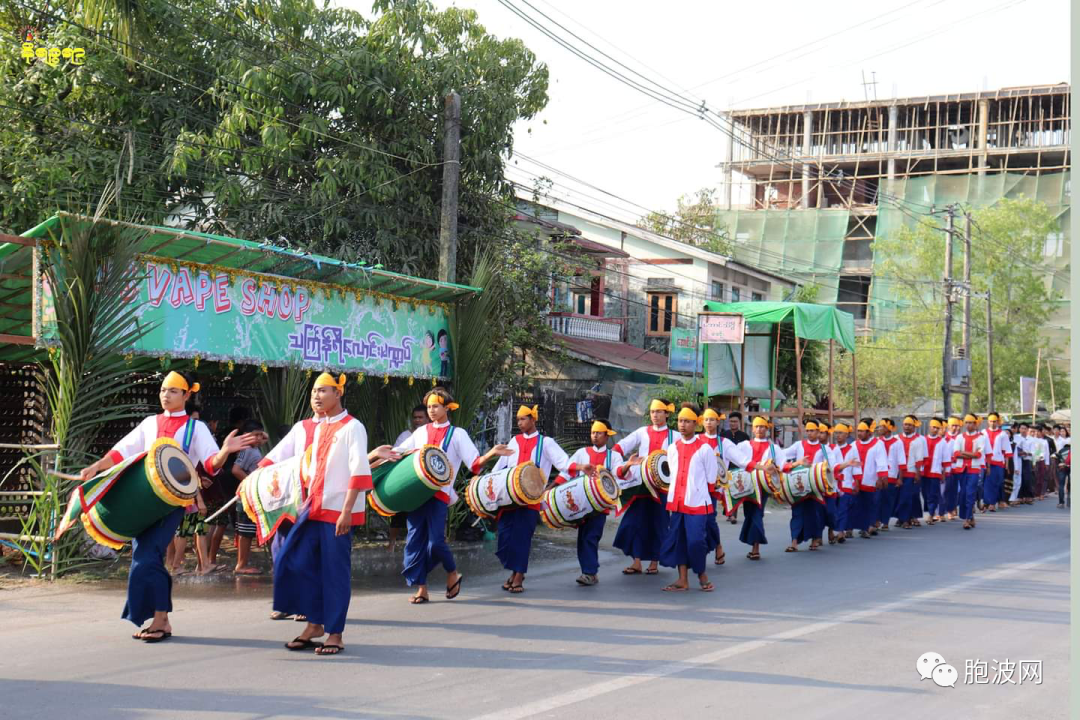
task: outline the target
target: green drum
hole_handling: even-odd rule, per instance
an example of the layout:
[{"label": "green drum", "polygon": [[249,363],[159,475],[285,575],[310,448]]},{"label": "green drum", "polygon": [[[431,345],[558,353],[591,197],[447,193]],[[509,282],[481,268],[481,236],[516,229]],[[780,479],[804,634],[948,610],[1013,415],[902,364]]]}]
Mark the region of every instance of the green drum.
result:
[{"label": "green drum", "polygon": [[56,533],[58,539],[79,517],[88,534],[99,543],[120,550],[123,545],[177,508],[187,506],[194,501],[199,483],[195,468],[179,444],[173,438],[160,438],[155,441],[149,452],[130,457],[79,486],[72,492],[67,511]]},{"label": "green drum", "polygon": [[372,471],[373,490],[367,494],[370,505],[379,514],[388,517],[397,513],[415,510],[433,497],[439,491],[448,487],[453,479],[453,472],[447,455],[436,445],[425,445],[420,449],[410,453],[400,460],[384,463]]},{"label": "green drum", "polygon": [[670,481],[670,474],[666,450],[656,450],[649,454],[640,464],[630,467],[625,481],[619,481],[620,488],[619,501],[620,506],[625,507],[629,504],[630,500],[636,497],[647,497],[655,499],[661,499],[666,497]]}]

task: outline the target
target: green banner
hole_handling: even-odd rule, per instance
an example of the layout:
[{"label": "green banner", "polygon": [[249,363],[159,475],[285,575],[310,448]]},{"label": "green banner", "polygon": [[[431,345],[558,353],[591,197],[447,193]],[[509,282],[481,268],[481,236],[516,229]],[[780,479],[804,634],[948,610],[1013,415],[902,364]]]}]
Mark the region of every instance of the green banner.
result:
[{"label": "green banner", "polygon": [[[452,376],[447,306],[346,287],[224,269],[191,263],[146,262],[146,275],[131,288],[130,299],[136,322],[152,327],[129,351],[135,354],[273,366],[299,365],[317,370],[424,378]],[[39,274],[42,285],[37,299],[39,344],[55,346],[56,318],[47,281]]]},{"label": "green banner", "polygon": [[696,371],[701,373],[703,365],[703,353],[697,353],[697,341],[696,332],[692,329],[672,328],[671,333],[669,353],[669,370],[673,372],[683,372],[692,373]]}]

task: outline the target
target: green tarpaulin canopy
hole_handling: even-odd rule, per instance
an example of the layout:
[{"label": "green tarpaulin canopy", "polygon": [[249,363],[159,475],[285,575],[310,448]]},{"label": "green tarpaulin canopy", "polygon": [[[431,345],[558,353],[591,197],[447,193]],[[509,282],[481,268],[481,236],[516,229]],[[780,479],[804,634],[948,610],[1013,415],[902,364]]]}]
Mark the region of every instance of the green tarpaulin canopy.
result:
[{"label": "green tarpaulin canopy", "polygon": [[775,302],[749,302],[729,303],[707,302],[705,306],[706,311],[738,313],[742,315],[747,324],[756,323],[774,324],[784,322],[794,322],[796,336],[804,339],[825,341],[834,340],[851,352],[855,352],[853,315],[830,306],[805,303]]}]

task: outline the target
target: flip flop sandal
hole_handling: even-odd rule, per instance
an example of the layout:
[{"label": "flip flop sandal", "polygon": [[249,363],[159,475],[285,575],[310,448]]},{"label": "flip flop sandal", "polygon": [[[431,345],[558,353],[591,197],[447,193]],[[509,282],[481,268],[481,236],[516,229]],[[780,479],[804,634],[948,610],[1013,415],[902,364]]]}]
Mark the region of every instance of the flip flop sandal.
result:
[{"label": "flip flop sandal", "polygon": [[512,585],[509,589],[510,594],[520,594],[524,592],[524,586],[519,584],[520,585]]},{"label": "flip flop sandal", "polygon": [[674,584],[663,587],[661,591],[668,592],[685,592],[689,590],[689,587],[685,587]]},{"label": "flip flop sandal", "polygon": [[[503,583],[502,588],[505,591],[510,591],[512,587],[513,583],[512,584],[512,579],[508,579],[507,581]],[[625,573],[625,570],[623,574],[631,574],[629,573]]]},{"label": "flip flop sandal", "polygon": [[760,555],[759,553],[749,552],[746,557],[750,560],[755,561],[761,560],[760,559]]},{"label": "flip flop sandal", "polygon": [[[298,636],[298,637],[288,643],[285,644],[286,649],[293,651],[304,651],[323,647],[323,643],[314,641],[310,639],[305,639]],[[295,644],[300,643],[299,646]]]},{"label": "flip flop sandal", "polygon": [[431,600],[426,596],[414,596],[409,600],[410,604],[414,605],[418,605],[427,603]]},{"label": "flip flop sandal", "polygon": [[810,545],[808,549],[810,551],[817,551],[819,548],[819,546],[814,545]]},{"label": "flip flop sandal", "polygon": [[796,547],[791,546],[787,546],[784,552],[788,553],[793,552],[798,552],[798,548]]},{"label": "flip flop sandal", "polygon": [[643,574],[643,571],[640,569],[632,567],[627,567],[622,570],[622,574],[627,575],[636,575]]},{"label": "flip flop sandal", "polygon": [[307,622],[307,616],[298,614],[294,618],[296,622]]},{"label": "flip flop sandal", "polygon": [[344,646],[336,644],[320,644],[320,646],[315,649],[315,654],[322,656],[330,656],[340,654],[345,650]]},{"label": "flip flop sandal", "polygon": [[147,631],[142,639],[145,643],[152,644],[162,642],[172,637],[172,633],[164,630]]},{"label": "flip flop sandal", "polygon": [[654,575],[658,574],[658,568],[649,568],[644,571],[645,576],[646,575]]},{"label": "flip flop sandal", "polygon": [[598,578],[595,576],[583,574],[576,579],[577,584],[584,586],[595,586],[598,582]]},{"label": "flip flop sandal", "polygon": [[719,557],[714,559],[714,564],[718,566],[725,565],[726,553],[722,553]]},{"label": "flip flop sandal", "polygon": [[144,640],[144,636],[147,631],[146,629],[140,629],[135,633],[131,636],[133,640],[139,641]]},{"label": "flip flop sandal", "polygon": [[700,590],[704,592],[711,592],[715,589],[715,585],[711,582],[709,582],[700,586]]},{"label": "flip flop sandal", "polygon": [[844,544],[846,541],[846,537],[845,535],[841,535],[837,538],[836,539],[836,543],[840,544]]},{"label": "flip flop sandal", "polygon": [[294,615],[284,613],[280,611],[273,611],[270,615],[270,619],[275,621],[292,619]]},{"label": "flip flop sandal", "polygon": [[831,537],[828,541],[830,545],[835,545],[837,542],[837,540],[834,536],[832,539]]},{"label": "flip flop sandal", "polygon": [[459,574],[458,580],[451,586],[447,588],[445,596],[448,599],[454,599],[460,594],[460,590],[464,576]]}]

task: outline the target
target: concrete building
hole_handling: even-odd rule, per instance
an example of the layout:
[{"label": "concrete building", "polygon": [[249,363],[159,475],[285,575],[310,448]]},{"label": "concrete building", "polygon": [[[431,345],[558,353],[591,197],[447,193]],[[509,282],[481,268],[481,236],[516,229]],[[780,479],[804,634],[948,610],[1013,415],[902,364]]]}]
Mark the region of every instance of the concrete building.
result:
[{"label": "concrete building", "polygon": [[1048,320],[1048,334],[1064,337],[1069,332],[1069,212],[1071,205],[1070,122],[1070,87],[1066,84],[1009,88],[985,92],[854,102],[840,102],[731,111],[734,138],[728,137],[723,169],[724,183],[720,225],[728,228],[736,244],[737,258],[820,286],[819,302],[834,303],[855,315],[858,328],[865,334],[894,326],[897,307],[894,287],[876,272],[872,242],[901,226],[912,226],[927,210],[957,203],[976,208],[1021,195],[1043,201],[1058,218],[1061,231],[1047,238],[1045,254],[1054,266],[1045,281],[1065,298]]}]

